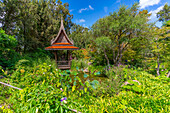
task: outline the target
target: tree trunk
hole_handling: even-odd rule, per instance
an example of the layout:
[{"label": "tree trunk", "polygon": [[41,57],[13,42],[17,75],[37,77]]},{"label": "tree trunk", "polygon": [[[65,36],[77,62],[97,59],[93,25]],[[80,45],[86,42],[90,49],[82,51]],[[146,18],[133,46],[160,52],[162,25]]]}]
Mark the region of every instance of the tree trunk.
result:
[{"label": "tree trunk", "polygon": [[159,59],[159,55],[158,53],[157,64],[158,64],[157,71],[157,76],[161,75],[160,74],[159,71],[160,63]]},{"label": "tree trunk", "polygon": [[[24,25],[23,23],[24,27],[23,25],[24,29],[24,53],[26,53],[26,47],[27,49],[26,44],[26,36],[25,25],[25,21],[23,21]],[[28,43],[28,42],[27,41],[27,43]]]},{"label": "tree trunk", "polygon": [[112,51],[113,51],[113,62],[116,63],[115,54],[114,48]]},{"label": "tree trunk", "polygon": [[119,56],[120,56],[118,62],[117,60],[117,64],[119,64],[122,58],[123,54],[122,55],[123,51],[123,47],[124,43],[122,43],[122,45],[120,49]]},{"label": "tree trunk", "polygon": [[104,54],[107,61],[108,67],[110,64],[110,63],[106,53],[106,50],[104,48]]},{"label": "tree trunk", "polygon": [[117,66],[118,64],[118,58],[120,53],[120,49],[118,49],[117,55],[115,60],[116,64]]}]

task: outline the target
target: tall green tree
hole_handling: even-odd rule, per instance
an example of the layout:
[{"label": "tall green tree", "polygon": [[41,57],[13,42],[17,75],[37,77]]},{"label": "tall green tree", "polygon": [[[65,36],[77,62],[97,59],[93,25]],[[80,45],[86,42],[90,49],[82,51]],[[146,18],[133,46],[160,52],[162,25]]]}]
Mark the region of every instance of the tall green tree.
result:
[{"label": "tall green tree", "polygon": [[139,8],[138,4],[134,4],[132,7],[128,8],[126,7],[128,6],[121,6],[118,11],[113,12],[113,13],[106,17],[98,20],[92,27],[92,31],[95,38],[102,37],[100,36],[105,36],[109,37],[112,41],[113,46],[111,47],[112,53],[112,57],[114,64],[118,65],[121,61],[125,51],[135,42],[140,42],[140,44],[138,44],[138,48],[139,47],[143,44],[149,39],[149,36],[150,26],[147,22],[150,20],[148,18],[149,16],[147,11],[140,12],[138,8]]},{"label": "tall green tree", "polygon": [[66,31],[68,34],[72,25],[71,19],[74,17],[69,13],[69,6],[68,2],[63,4],[60,0],[12,0],[2,0],[0,4],[0,10],[1,8],[0,16],[1,14],[0,22],[2,23],[2,27],[8,35],[9,34],[15,34],[16,37],[19,43],[19,48],[23,48],[24,52],[29,51],[35,50],[37,48],[43,48],[49,45],[50,44],[50,40],[56,36],[58,32],[60,25],[60,20],[62,16],[65,20],[64,24],[65,24]]},{"label": "tall green tree", "polygon": [[71,35],[70,33],[69,38],[73,40],[74,41],[74,45],[80,48],[86,48],[91,42],[92,38],[91,33],[89,29],[79,25],[75,24],[71,27]]},{"label": "tall green tree", "polygon": [[16,26],[15,27],[19,11],[18,8],[18,3],[21,1],[15,0],[1,0],[0,3],[0,23],[2,24],[1,27],[7,34],[14,35],[15,33],[14,34],[15,30]]},{"label": "tall green tree", "polygon": [[160,67],[161,63],[165,62],[167,63],[167,67],[165,67],[169,70],[170,70],[169,66],[170,67],[169,63],[170,65],[170,56],[169,58],[170,52],[170,32],[169,34],[170,27],[163,26],[162,28],[154,28],[154,39],[152,45],[152,51],[156,58],[156,72],[158,77],[160,74]]}]

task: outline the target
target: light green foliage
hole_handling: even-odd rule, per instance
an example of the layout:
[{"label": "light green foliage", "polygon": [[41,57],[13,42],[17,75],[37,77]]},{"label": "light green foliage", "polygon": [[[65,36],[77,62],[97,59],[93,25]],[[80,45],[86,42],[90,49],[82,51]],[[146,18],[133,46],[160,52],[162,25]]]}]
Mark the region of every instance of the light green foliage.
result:
[{"label": "light green foliage", "polygon": [[[169,112],[169,100],[168,100],[170,92],[168,83],[170,80],[169,78],[161,76],[162,77],[154,77],[154,76],[143,71],[138,71],[136,70],[123,68],[123,72],[126,77],[128,75],[129,80],[127,81],[134,85],[130,88],[128,90],[124,90],[124,87],[122,91],[121,91],[116,95],[111,96],[107,97],[108,96],[104,95],[101,97],[96,98],[94,97],[90,97],[88,103],[86,97],[75,99],[80,105],[75,109],[81,110],[83,111],[81,112],[91,112],[95,113],[100,112],[100,113],[109,112],[107,113],[113,112],[117,112],[115,113],[122,112],[135,112],[139,113],[144,112]],[[140,85],[136,82],[132,82],[132,80],[136,80],[139,81]],[[75,105],[74,105],[74,109],[77,106]],[[109,88],[109,89],[113,88],[113,86]]]},{"label": "light green foliage", "polygon": [[2,48],[0,48],[2,52],[3,48],[6,52],[6,50],[10,50],[14,48],[15,47],[16,47],[17,42],[15,38],[13,37],[15,36],[12,36],[5,34],[5,31],[1,29],[0,32],[0,42],[1,46],[0,47]]},{"label": "light green foliage", "polygon": [[170,20],[166,21],[163,23],[163,26],[170,27]]},{"label": "light green foliage", "polygon": [[[66,97],[66,95],[65,91],[61,91],[58,87],[58,89],[55,88],[55,90],[52,86],[46,85],[48,84],[44,81],[45,83],[40,84],[36,84],[34,87],[30,88],[28,87],[20,91],[15,93],[11,98],[11,99],[10,103],[13,104],[12,108],[10,108],[15,110],[13,111],[20,112],[55,112],[65,112],[69,111],[67,107],[65,106],[64,102],[61,102],[61,99],[65,97]],[[68,101],[67,99],[66,101]]]},{"label": "light green foliage", "polygon": [[104,55],[107,61],[107,65],[110,65],[109,59],[107,55],[107,51],[112,45],[111,46],[112,42],[110,38],[109,40],[109,37],[99,37],[101,38],[97,38],[95,42],[96,42],[97,50],[97,51],[99,54],[104,53]]},{"label": "light green foliage", "polygon": [[[10,83],[12,85],[17,87],[22,88],[22,90],[18,92],[8,87],[0,87],[2,92],[0,93],[2,98],[1,99],[6,101],[0,101],[0,105],[5,105],[6,102],[8,105],[12,105],[10,109],[15,112],[36,112],[37,110],[40,112],[61,112],[61,111],[65,112],[69,112],[70,110],[67,105],[72,104],[72,103],[69,99],[71,98],[72,94],[72,93],[77,94],[81,96],[86,94],[87,93],[87,89],[89,90],[92,85],[93,87],[95,83],[89,81],[83,82],[82,81],[78,76],[79,72],[78,71],[74,71],[70,72],[69,70],[65,71],[58,70],[54,65],[48,65],[44,63],[40,65],[34,65],[34,63],[32,67],[30,67],[22,65],[22,67],[19,66],[16,71],[14,71],[12,75],[7,75],[7,78],[2,79],[2,81],[6,83]],[[69,98],[68,99],[64,101],[60,100],[65,97]],[[83,89],[77,91],[79,87],[83,87]],[[75,76],[71,77],[70,78],[70,74]],[[8,100],[4,99],[6,98],[10,98]],[[66,101],[68,102],[66,105]]]},{"label": "light green foliage", "polygon": [[72,65],[71,68],[74,69],[77,67],[82,68],[80,69],[84,69],[88,68],[88,60],[84,59],[81,59],[77,60],[73,59],[72,61]]},{"label": "light green foliage", "polygon": [[111,39],[108,38],[110,37],[99,37],[101,38],[97,38],[95,42],[96,42],[97,48],[100,50],[98,51],[103,51],[103,49],[108,49],[111,45]]},{"label": "light green foliage", "polygon": [[[169,31],[170,27],[163,26],[163,27],[159,29],[155,28],[154,37],[152,45],[152,51],[153,53],[156,57],[157,63],[156,61],[157,65],[156,63],[157,74],[159,77],[160,73],[159,72],[161,63],[163,62],[169,64],[170,62],[169,63],[170,58],[169,60],[170,48],[170,43],[169,45],[170,41],[169,36],[170,36]],[[165,65],[164,68],[169,70],[169,65]]]},{"label": "light green foliage", "polygon": [[[141,71],[141,69],[134,70],[123,66],[117,67],[111,67],[106,74],[110,77],[101,81],[91,80],[87,80],[90,79],[88,74],[83,73],[84,78],[79,78],[81,72],[77,66],[77,70],[71,71],[68,70],[66,71],[57,70],[55,66],[44,63],[30,67],[19,67],[12,75],[0,80],[6,83],[10,83],[11,85],[19,87],[24,90],[18,91],[14,90],[10,88],[5,88],[1,86],[1,99],[6,101],[1,101],[1,105],[5,107],[6,106],[10,105],[10,110],[15,112],[22,111],[36,112],[37,109],[40,113],[45,111],[50,112],[59,112],[62,110],[66,112],[71,112],[70,109],[75,109],[82,112],[131,112],[169,112],[168,104],[169,90],[169,85],[170,79],[164,76],[156,77],[144,71]],[[64,97],[67,97],[67,103],[60,100]],[[95,72],[95,76],[99,76],[98,72],[103,70],[99,70]],[[127,85],[122,86],[126,82],[131,83]],[[132,81],[134,80],[138,81],[139,83]],[[5,98],[10,96],[9,100]],[[74,75],[71,78],[70,75]],[[102,82],[100,86],[99,82]],[[98,69],[103,69],[101,68],[95,68]],[[98,91],[99,93],[95,93]]]}]

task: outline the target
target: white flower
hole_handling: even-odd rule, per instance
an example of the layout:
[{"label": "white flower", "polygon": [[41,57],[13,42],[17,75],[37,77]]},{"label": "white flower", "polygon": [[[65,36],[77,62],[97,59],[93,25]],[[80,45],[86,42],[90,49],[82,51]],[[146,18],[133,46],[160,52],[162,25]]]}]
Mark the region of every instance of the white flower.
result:
[{"label": "white flower", "polygon": [[45,72],[42,73],[45,74]]},{"label": "white flower", "polygon": [[49,66],[51,66],[50,64]]},{"label": "white flower", "polygon": [[55,70],[58,71],[58,69]]},{"label": "white flower", "polygon": [[64,89],[60,88],[61,91],[64,91],[62,90]]},{"label": "white flower", "polygon": [[67,104],[67,101],[65,100],[62,101],[66,104]]}]

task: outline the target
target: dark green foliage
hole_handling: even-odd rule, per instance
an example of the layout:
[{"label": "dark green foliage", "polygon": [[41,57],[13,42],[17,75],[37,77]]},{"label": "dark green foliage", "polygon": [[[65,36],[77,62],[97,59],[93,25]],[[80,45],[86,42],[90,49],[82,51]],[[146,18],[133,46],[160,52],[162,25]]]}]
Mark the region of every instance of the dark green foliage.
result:
[{"label": "dark green foliage", "polygon": [[[129,49],[131,49],[131,51],[135,51],[133,53],[134,57],[135,55],[136,57],[135,52],[137,52],[143,49],[141,45],[145,44],[150,41],[149,40],[148,33],[152,30],[148,29],[150,28],[150,25],[146,22],[148,22],[148,14],[143,12],[140,12],[138,8],[138,4],[134,4],[131,8],[127,8],[126,6],[121,6],[117,12],[116,11],[112,13],[108,16],[104,18],[99,19],[92,27],[92,32],[95,38],[100,38],[98,37],[104,36],[110,38],[111,42],[111,45],[106,43],[101,46],[106,46],[110,47],[107,50],[108,58],[112,64],[114,64],[118,65],[118,64],[123,62],[122,60],[126,51]],[[133,46],[133,45],[137,45],[138,47],[134,49]],[[146,35],[148,35],[147,37],[146,39]],[[108,64],[108,59],[107,62]]]},{"label": "dark green foliage", "polygon": [[4,33],[6,32],[1,29],[0,32],[0,66],[4,67],[2,68],[10,67],[14,66],[16,61],[18,60],[20,56],[14,51],[16,50],[14,50],[17,44],[17,40],[13,37],[15,36],[11,36]]},{"label": "dark green foliage", "polygon": [[0,7],[1,11],[0,13],[1,17],[0,22],[2,23],[2,27],[8,35],[9,34],[15,34],[16,38],[18,42],[18,46],[17,47],[18,51],[22,51],[23,48],[24,53],[28,51],[34,51],[38,48],[42,48],[43,50],[46,46],[50,45],[50,40],[56,36],[59,30],[61,17],[63,17],[65,22],[64,22],[66,30],[66,31],[69,35],[69,31],[72,25],[72,24],[71,20],[73,16],[69,13],[69,5],[66,3],[62,4],[61,0],[55,1],[57,0],[20,0],[22,1],[14,0],[5,0],[1,2],[0,3]]},{"label": "dark green foliage", "polygon": [[170,6],[166,3],[163,8],[164,9],[160,10],[157,14],[157,18],[160,20],[158,21],[164,22],[170,20]]}]

